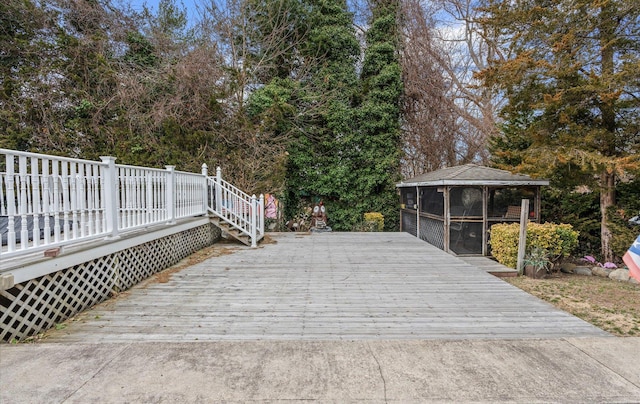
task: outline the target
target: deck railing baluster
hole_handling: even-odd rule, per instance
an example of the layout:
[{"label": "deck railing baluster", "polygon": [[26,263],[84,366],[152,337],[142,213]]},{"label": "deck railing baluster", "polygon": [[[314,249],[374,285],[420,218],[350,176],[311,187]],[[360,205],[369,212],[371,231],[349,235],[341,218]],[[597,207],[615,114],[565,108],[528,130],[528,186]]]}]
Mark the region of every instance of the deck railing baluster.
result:
[{"label": "deck railing baluster", "polygon": [[20,244],[20,249],[23,250],[27,248],[28,244],[28,210],[27,187],[27,160],[25,156],[19,156],[19,174],[18,178],[20,195],[19,200],[18,207],[21,218],[21,229],[20,233],[21,237]]},{"label": "deck railing baluster", "polygon": [[99,234],[105,232],[105,227],[103,226],[102,217],[104,217],[104,212],[103,208],[100,204],[105,200],[99,197],[102,189],[100,180],[101,176],[100,173],[101,167],[92,164],[91,169],[91,179],[93,187],[93,198],[94,220],[94,230],[93,234]]},{"label": "deck railing baluster", "polygon": [[88,220],[87,219],[87,199],[88,191],[86,170],[84,164],[78,163],[78,169],[77,180],[79,184],[78,207],[80,214],[80,237],[85,238],[87,237]]},{"label": "deck railing baluster", "polygon": [[61,227],[60,224],[60,201],[61,197],[60,186],[59,165],[59,161],[55,160],[52,160],[52,173],[53,193],[52,195],[53,199],[54,225],[54,243],[60,242]]},{"label": "deck railing baluster", "polygon": [[4,190],[6,186],[6,174],[0,172],[0,216],[7,216],[5,198],[5,194]]},{"label": "deck railing baluster", "polygon": [[70,183],[70,198],[71,226],[72,238],[77,240],[78,236],[78,228],[80,224],[78,222],[78,194],[79,190],[77,174],[77,163],[70,163],[69,165],[70,171],[69,175]]},{"label": "deck railing baluster", "polygon": [[63,228],[63,232],[64,240],[67,241],[70,239],[70,230],[69,215],[70,211],[69,172],[69,162],[64,161],[66,162],[62,162],[61,178],[62,180],[62,196]]},{"label": "deck railing baluster", "polygon": [[10,252],[14,251],[16,246],[15,225],[16,206],[15,183],[15,175],[14,177],[15,164],[13,155],[6,155],[6,187],[7,203],[8,221],[7,244],[8,251]]},{"label": "deck railing baluster", "polygon": [[32,205],[32,212],[34,220],[32,233],[33,235],[33,246],[37,248],[40,244],[40,219],[42,211],[41,205],[40,184],[40,178],[39,163],[37,157],[31,157],[31,167]]},{"label": "deck railing baluster", "polygon": [[87,219],[86,227],[87,229],[87,235],[90,236],[94,234],[94,230],[95,222],[93,200],[94,202],[94,184],[92,174],[92,167],[88,165],[85,165],[85,173],[86,193],[85,197],[86,205],[85,207]]},{"label": "deck railing baluster", "polygon": [[145,206],[143,198],[144,196],[144,172],[141,168],[136,171],[136,195],[137,221],[137,225],[148,224],[148,222],[145,217]]},{"label": "deck railing baluster", "polygon": [[51,199],[50,177],[49,172],[50,168],[49,164],[49,160],[45,158],[46,159],[42,159],[42,163],[41,167],[42,173],[42,208],[44,224],[44,237],[43,242],[45,246],[51,243],[51,226],[50,222]]}]

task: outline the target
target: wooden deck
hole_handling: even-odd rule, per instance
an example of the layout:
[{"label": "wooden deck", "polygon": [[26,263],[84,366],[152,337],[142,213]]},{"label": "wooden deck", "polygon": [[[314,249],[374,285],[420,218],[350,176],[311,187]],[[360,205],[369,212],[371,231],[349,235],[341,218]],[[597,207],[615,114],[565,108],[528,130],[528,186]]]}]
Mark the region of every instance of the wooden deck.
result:
[{"label": "wooden deck", "polygon": [[554,338],[610,335],[593,326],[552,306],[465,262],[405,233],[332,233],[310,234],[283,233],[269,236],[277,242],[254,249],[233,245],[234,253],[214,257],[173,274],[167,283],[146,282],[80,316],[62,329],[52,331],[46,341],[63,342],[270,340],[437,339],[522,338]]},{"label": "wooden deck", "polygon": [[459,256],[459,258],[465,262],[470,265],[481,269],[493,275],[501,277],[513,277],[517,276],[517,270],[508,267],[499,263],[493,259],[489,257],[485,256]]}]

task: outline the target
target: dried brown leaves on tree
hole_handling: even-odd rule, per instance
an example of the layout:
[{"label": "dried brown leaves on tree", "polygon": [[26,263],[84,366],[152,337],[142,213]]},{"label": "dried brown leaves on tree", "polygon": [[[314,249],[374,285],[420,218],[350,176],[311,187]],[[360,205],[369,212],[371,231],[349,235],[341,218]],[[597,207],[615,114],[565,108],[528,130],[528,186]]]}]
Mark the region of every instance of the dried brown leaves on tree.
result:
[{"label": "dried brown leaves on tree", "polygon": [[487,138],[496,131],[496,114],[501,101],[495,94],[480,86],[480,82],[475,79],[474,74],[485,66],[491,58],[500,57],[497,48],[488,42],[476,22],[477,12],[474,0],[444,0],[428,3],[415,0],[403,0],[405,39],[402,55],[405,92],[403,122],[405,134],[405,146],[404,175],[410,176],[448,166],[474,161],[487,162]]},{"label": "dried brown leaves on tree", "polygon": [[403,12],[404,30],[404,42],[401,55],[404,87],[403,114],[403,139],[404,143],[403,176],[411,177],[446,166],[456,165],[457,159],[457,150],[459,141],[455,113],[455,107],[449,95],[451,87],[445,78],[445,73],[442,68],[443,56],[435,41],[433,23],[428,12],[419,0],[406,0],[404,4]]},{"label": "dried brown leaves on tree", "polygon": [[486,68],[492,61],[504,59],[500,48],[491,40],[484,27],[478,22],[482,12],[479,8],[480,2],[476,0],[438,0],[439,19],[437,33],[438,41],[443,51],[443,60],[441,64],[452,87],[451,96],[455,101],[456,112],[467,146],[462,158],[465,162],[478,159],[486,163],[488,158],[487,150],[487,139],[497,132],[497,113],[504,104],[503,96],[483,86],[481,81],[476,77],[477,73]]}]

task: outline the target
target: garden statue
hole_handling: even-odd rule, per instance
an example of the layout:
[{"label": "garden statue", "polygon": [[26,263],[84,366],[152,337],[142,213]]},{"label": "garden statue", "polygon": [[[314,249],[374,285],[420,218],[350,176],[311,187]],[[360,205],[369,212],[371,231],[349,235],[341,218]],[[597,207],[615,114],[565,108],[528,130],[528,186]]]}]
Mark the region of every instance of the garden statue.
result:
[{"label": "garden statue", "polygon": [[326,208],[321,200],[320,202],[313,207],[311,222],[311,231],[318,231],[322,232],[331,231],[331,228],[327,224],[328,218],[326,212]]},{"label": "garden statue", "polygon": [[272,194],[267,194],[265,200],[265,217],[269,219],[277,219],[277,216],[278,202],[274,195]]}]

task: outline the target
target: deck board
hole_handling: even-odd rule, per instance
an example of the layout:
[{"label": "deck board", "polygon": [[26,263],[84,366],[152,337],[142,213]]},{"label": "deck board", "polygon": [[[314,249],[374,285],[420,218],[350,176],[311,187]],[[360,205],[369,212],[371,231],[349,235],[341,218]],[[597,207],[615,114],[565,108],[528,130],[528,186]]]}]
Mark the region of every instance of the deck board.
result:
[{"label": "deck board", "polygon": [[554,338],[610,335],[603,331],[524,292],[478,268],[405,233],[339,233],[305,234],[288,233],[271,235],[278,243],[264,245],[257,249],[238,247],[234,253],[211,258],[173,274],[167,284],[148,281],[83,314],[62,329],[50,332],[47,342],[72,342],[247,340],[436,339],[524,338]]}]

